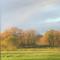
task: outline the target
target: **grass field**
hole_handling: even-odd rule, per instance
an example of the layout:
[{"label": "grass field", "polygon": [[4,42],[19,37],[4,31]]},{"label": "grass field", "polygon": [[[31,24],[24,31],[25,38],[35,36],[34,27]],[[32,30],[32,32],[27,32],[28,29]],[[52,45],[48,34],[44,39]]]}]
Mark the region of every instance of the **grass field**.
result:
[{"label": "grass field", "polygon": [[17,51],[1,51],[1,60],[60,60],[60,48],[26,48],[24,49],[20,49]]}]

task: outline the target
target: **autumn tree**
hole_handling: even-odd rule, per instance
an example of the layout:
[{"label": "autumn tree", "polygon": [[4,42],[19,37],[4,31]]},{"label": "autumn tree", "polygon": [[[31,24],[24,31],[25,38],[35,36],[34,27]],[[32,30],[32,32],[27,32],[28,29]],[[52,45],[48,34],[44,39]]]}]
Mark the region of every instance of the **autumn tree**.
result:
[{"label": "autumn tree", "polygon": [[60,42],[60,35],[59,31],[51,30],[45,33],[45,34],[47,38],[48,42],[49,40],[49,46],[51,47],[55,47],[60,45],[58,45]]},{"label": "autumn tree", "polygon": [[20,46],[27,47],[32,47],[33,44],[34,46],[35,38],[36,34],[35,33],[33,30],[28,30],[30,31],[25,31],[20,34],[20,38],[19,43],[20,41]]}]

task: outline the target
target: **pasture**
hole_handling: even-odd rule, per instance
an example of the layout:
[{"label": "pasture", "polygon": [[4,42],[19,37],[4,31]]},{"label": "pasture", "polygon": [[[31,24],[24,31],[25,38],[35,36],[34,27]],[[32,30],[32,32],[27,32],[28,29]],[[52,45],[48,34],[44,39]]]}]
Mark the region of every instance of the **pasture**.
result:
[{"label": "pasture", "polygon": [[1,60],[60,60],[60,48],[22,48],[17,51],[1,51],[1,57],[0,55]]}]

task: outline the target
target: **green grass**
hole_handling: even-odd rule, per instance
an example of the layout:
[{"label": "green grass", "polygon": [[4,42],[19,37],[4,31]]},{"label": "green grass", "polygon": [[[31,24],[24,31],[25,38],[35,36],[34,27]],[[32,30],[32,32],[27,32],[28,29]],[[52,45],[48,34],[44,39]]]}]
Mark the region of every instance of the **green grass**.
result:
[{"label": "green grass", "polygon": [[60,60],[60,48],[29,48],[27,49],[23,48],[25,49],[20,49],[17,51],[1,51],[1,60]]}]

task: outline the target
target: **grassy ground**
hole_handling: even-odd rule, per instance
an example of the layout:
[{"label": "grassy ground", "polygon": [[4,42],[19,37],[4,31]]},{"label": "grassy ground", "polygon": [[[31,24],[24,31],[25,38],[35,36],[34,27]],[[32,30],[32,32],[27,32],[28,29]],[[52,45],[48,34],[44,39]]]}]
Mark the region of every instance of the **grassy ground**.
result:
[{"label": "grassy ground", "polygon": [[29,48],[27,49],[23,48],[25,49],[20,49],[17,51],[1,51],[1,60],[60,60],[60,48]]}]

